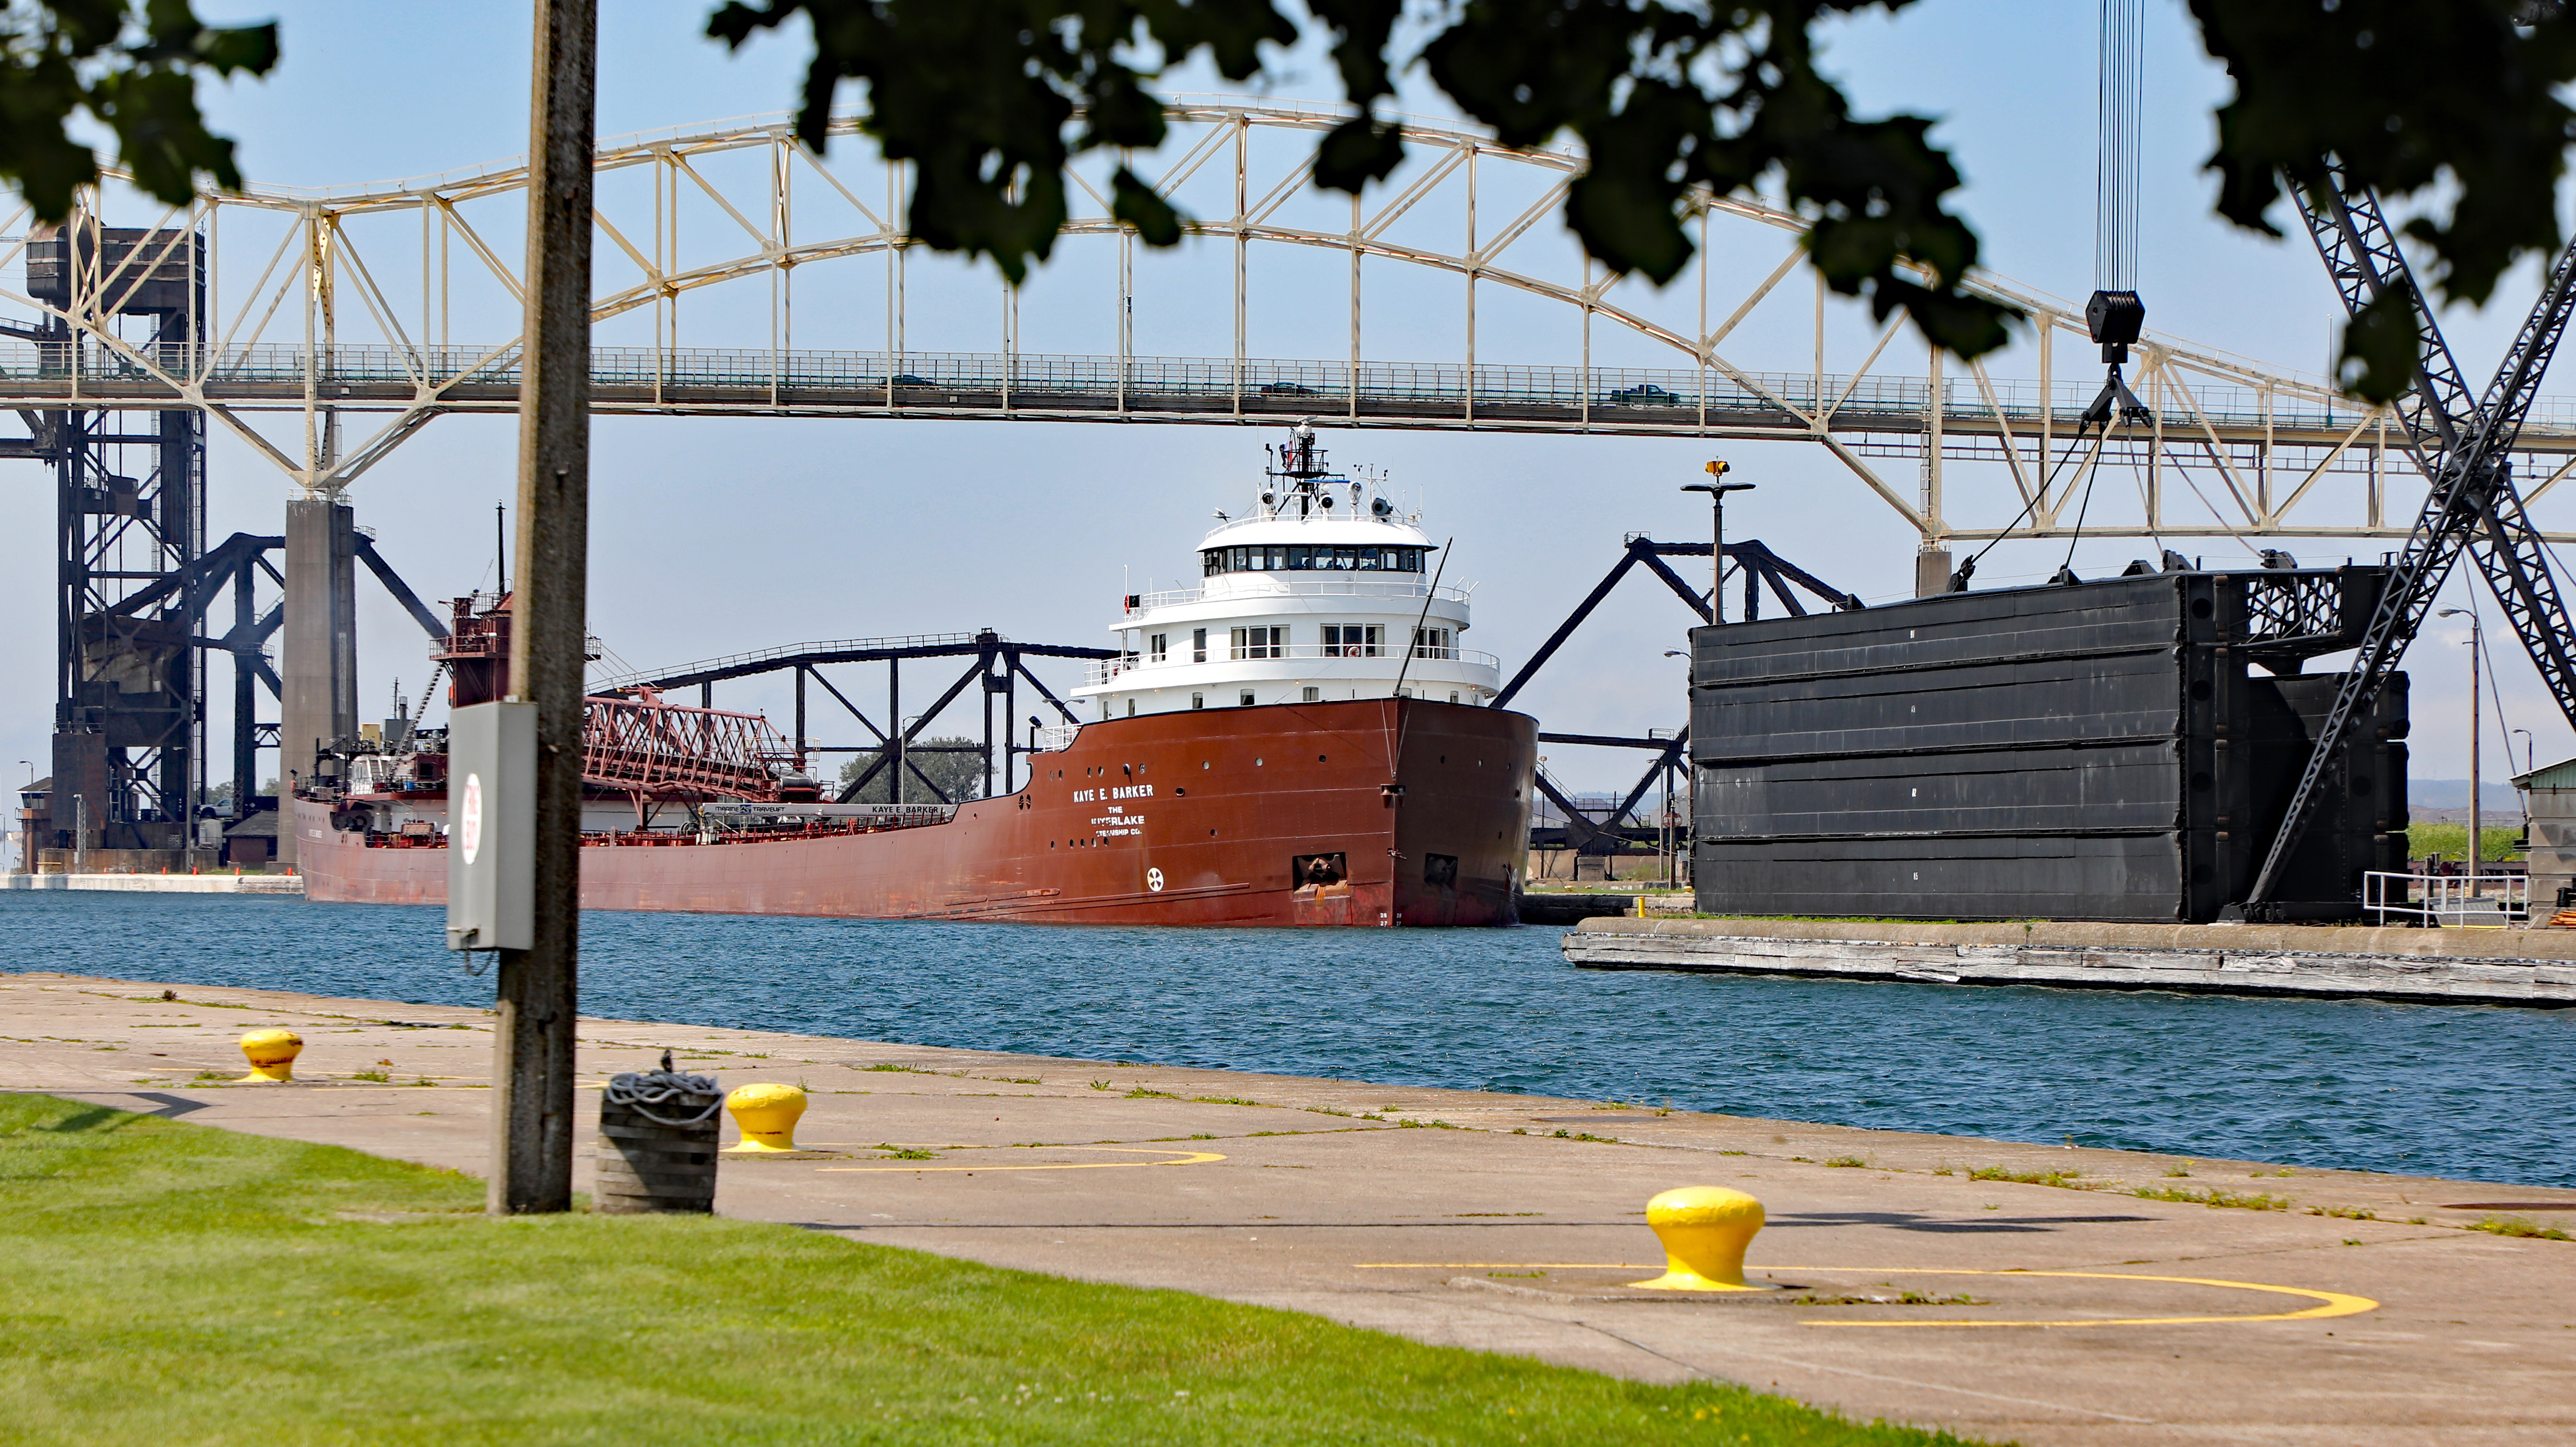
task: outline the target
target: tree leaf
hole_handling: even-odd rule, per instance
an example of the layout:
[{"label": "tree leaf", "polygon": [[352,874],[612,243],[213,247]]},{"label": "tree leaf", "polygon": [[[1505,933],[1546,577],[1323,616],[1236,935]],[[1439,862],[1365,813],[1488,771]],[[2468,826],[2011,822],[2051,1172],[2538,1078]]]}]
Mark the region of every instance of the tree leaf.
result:
[{"label": "tree leaf", "polygon": [[1183,227],[1180,215],[1168,202],[1125,167],[1120,167],[1112,177],[1112,213],[1115,218],[1135,228],[1140,238],[1150,246],[1165,247],[1176,245],[1181,238]]},{"label": "tree leaf", "polygon": [[[1921,117],[1853,121],[1841,91],[1814,68],[1809,32],[1823,16],[1899,8],[1906,0],[1790,0],[1712,7],[1670,0],[1465,0],[1417,12],[1427,32],[1419,57],[1436,84],[1507,146],[1539,147],[1570,130],[1584,142],[1589,168],[1570,186],[1564,216],[1591,256],[1613,271],[1670,283],[1696,254],[1687,228],[1708,193],[1731,194],[1769,183],[1819,219],[1809,242],[1831,286],[1912,315],[1941,345],[1969,356],[2001,344],[2012,309],[1964,289],[1978,250],[1974,232],[1945,208],[1960,179]],[[728,0],[709,17],[707,33],[735,47],[802,14],[815,35],[798,134],[819,151],[840,81],[863,82],[868,110],[861,124],[890,158],[916,166],[909,229],[928,246],[989,257],[1012,282],[1048,255],[1064,213],[1061,171],[1074,157],[1103,146],[1148,149],[1163,138],[1162,108],[1148,90],[1159,71],[1203,55],[1229,80],[1257,73],[1264,45],[1291,45],[1298,32],[1270,0]],[[1356,194],[1401,166],[1405,133],[1370,108],[1391,93],[1404,0],[1309,0],[1355,115],[1324,134],[1314,162],[1317,185]],[[1152,245],[1177,244],[1187,219],[1123,168],[1113,183],[1112,214]]]},{"label": "tree leaf", "polygon": [[208,132],[195,103],[195,85],[200,73],[265,75],[279,55],[275,24],[212,28],[199,21],[187,0],[25,0],[0,6],[0,177],[15,181],[40,222],[57,225],[69,220],[80,190],[99,179],[99,160],[91,150],[69,138],[70,118],[87,112],[117,137],[119,160],[142,190],[171,206],[186,205],[201,174],[228,191],[241,185],[231,141]]},{"label": "tree leaf", "polygon": [[1358,195],[1368,183],[1384,179],[1400,165],[1404,154],[1401,125],[1363,116],[1346,121],[1326,134],[1317,151],[1313,175],[1318,186]]},{"label": "tree leaf", "polygon": [[2417,382],[2421,354],[2420,321],[2410,289],[2392,286],[2363,308],[2345,328],[2338,364],[2338,384],[2353,395],[2374,403],[2389,403],[2413,389]]},{"label": "tree leaf", "polygon": [[[2205,164],[2220,179],[2219,213],[2242,227],[2279,235],[2269,213],[2290,186],[2317,183],[2329,158],[2342,166],[2349,183],[2392,200],[2423,195],[2448,212],[2426,211],[2402,228],[2430,254],[2425,280],[2443,298],[2483,303],[2505,271],[2525,255],[2554,256],[2561,241],[2553,201],[2576,120],[2560,91],[2576,79],[2576,18],[2564,4],[2493,0],[2190,0],[2207,50],[2226,65],[2236,92],[2219,111],[2218,146]],[[2360,375],[2387,378],[2366,365]]]}]

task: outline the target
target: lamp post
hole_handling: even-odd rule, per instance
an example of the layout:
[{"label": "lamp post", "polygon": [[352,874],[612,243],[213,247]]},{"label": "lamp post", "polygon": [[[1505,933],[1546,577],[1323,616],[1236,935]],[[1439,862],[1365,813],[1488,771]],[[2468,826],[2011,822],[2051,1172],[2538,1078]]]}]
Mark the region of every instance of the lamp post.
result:
[{"label": "lamp post", "polygon": [[1722,480],[1730,469],[1730,464],[1722,460],[1710,460],[1704,469],[1712,479],[1711,483],[1686,485],[1680,490],[1707,493],[1712,497],[1713,513],[1712,585],[1710,597],[1711,624],[1723,623],[1723,496],[1729,492],[1753,489],[1754,483],[1729,483]]},{"label": "lamp post", "polygon": [[2470,739],[2470,783],[2471,805],[2467,843],[2468,885],[2470,897],[2480,895],[2481,809],[2480,735],[2481,729],[2480,701],[2482,642],[2481,619],[2474,610],[2446,609],[2439,612],[2440,617],[2469,616],[2472,626],[2470,673],[2471,732]]},{"label": "lamp post", "polygon": [[[1673,764],[1668,758],[1664,771],[1663,825],[1670,833],[1667,849],[1667,885],[1680,883],[1678,864],[1680,850],[1690,845],[1691,837],[1687,829],[1678,824],[1673,813]],[[1690,653],[1678,650],[1664,650],[1664,657],[1684,659],[1686,670],[1690,667]],[[1658,731],[1649,729],[1649,737],[1655,736]],[[1688,675],[1686,671],[1686,697],[1688,689]]]},{"label": "lamp post", "polygon": [[[2532,873],[2532,790],[2517,788],[2514,792],[2514,807],[2522,811],[2522,879],[2529,884]],[[2538,766],[2532,764],[2532,731],[2528,729],[2506,729],[2506,734],[2522,734],[2522,778],[2529,778]],[[2504,744],[2504,767],[2514,767],[2514,744]],[[2530,888],[2523,888],[2522,904],[2530,907]]]}]

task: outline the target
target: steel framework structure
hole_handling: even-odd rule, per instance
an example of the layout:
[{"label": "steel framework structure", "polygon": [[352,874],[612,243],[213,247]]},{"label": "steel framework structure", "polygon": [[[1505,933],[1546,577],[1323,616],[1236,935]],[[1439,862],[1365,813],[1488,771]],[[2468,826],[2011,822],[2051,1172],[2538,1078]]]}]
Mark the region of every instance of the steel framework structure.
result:
[{"label": "steel framework structure", "polygon": [[[926,263],[905,232],[906,168],[881,162],[845,117],[829,161],[800,145],[783,116],[612,139],[598,146],[592,403],[600,413],[1230,423],[1302,418],[1344,425],[1798,441],[1822,447],[1931,552],[1958,540],[2067,537],[2404,539],[2415,496],[2408,417],[2222,353],[2151,335],[2135,347],[2132,380],[2148,420],[2085,435],[2090,377],[2059,378],[2057,343],[2089,335],[2077,307],[1988,274],[1971,284],[2030,315],[2020,378],[1947,357],[1830,299],[1798,243],[1802,218],[1753,198],[1700,196],[1697,263],[1663,292],[1599,275],[1552,221],[1585,158],[1574,148],[1513,149],[1437,120],[1408,119],[1413,158],[1380,195],[1324,198],[1308,184],[1313,140],[1348,114],[1337,107],[1178,97],[1165,156],[1124,159],[1196,218],[1182,256],[1143,249],[1108,213],[1099,157],[1069,176],[1077,207],[1060,254],[1110,262],[1077,295],[1102,344],[1085,352],[1024,347],[1021,293]],[[119,611],[132,587],[181,574],[203,549],[203,437],[220,427],[320,501],[330,501],[439,415],[516,410],[525,166],[516,161],[382,185],[201,195],[182,208],[142,204],[116,182],[87,197],[67,243],[14,216],[1,225],[0,277],[23,268],[24,287],[1,294],[0,395],[31,427],[0,454],[54,461],[66,503],[57,557],[68,572],[62,657],[65,709],[111,639],[157,628],[204,639],[211,578],[150,619]],[[203,782],[202,647],[155,648],[182,731],[156,753],[130,755],[118,807],[100,768],[94,816],[178,816]],[[1136,306],[1191,257],[1224,264],[1222,356],[1140,349]],[[1433,276],[1457,294],[1455,355],[1431,362],[1371,356],[1372,306],[1413,309]],[[2576,403],[2532,401],[2507,457],[2535,506],[2576,468]],[[1257,270],[1301,271],[1298,317],[1341,338],[1298,357],[1256,344]],[[814,276],[845,289],[862,265],[882,270],[881,332],[856,348],[843,315],[822,309],[833,346],[814,347]],[[1562,318],[1563,353],[1536,364],[1492,356],[1491,313],[1531,305]],[[994,299],[999,334],[958,329],[958,286]],[[2576,536],[2534,524],[2515,533],[2524,551]],[[797,345],[799,273],[807,276],[806,346]],[[118,448],[151,450],[150,466],[125,465]]]},{"label": "steel framework structure", "polygon": [[[872,754],[875,760],[838,792],[837,801],[848,805],[882,773],[893,770],[892,796],[899,805],[910,783],[916,783],[942,804],[956,803],[910,757],[918,753],[969,752],[983,756],[985,794],[993,795],[997,762],[1002,793],[1012,792],[1016,756],[1040,751],[1035,737],[1025,746],[1011,741],[1018,683],[1024,680],[1073,727],[1081,723],[1072,710],[1025,665],[1025,658],[1111,659],[1120,656],[1111,649],[1014,642],[989,629],[975,633],[802,643],[660,670],[593,681],[591,692],[603,695],[649,695],[658,690],[698,686],[702,704],[710,703],[715,682],[786,672],[793,676],[795,733],[786,753],[801,771],[811,754]],[[901,665],[905,660],[967,658],[969,665],[926,710],[907,721],[902,711]],[[887,727],[881,727],[821,670],[830,665],[885,662]],[[808,682],[822,690],[874,738],[872,744],[816,745],[808,734]],[[983,735],[981,745],[934,745],[919,743],[920,735],[971,686],[978,686]],[[992,703],[1002,699],[1001,740],[996,744]]]},{"label": "steel framework structure", "polygon": [[[600,412],[1213,422],[1289,416],[1372,425],[1805,441],[1824,447],[1930,548],[1958,539],[2067,536],[2067,510],[2106,467],[2133,471],[2137,507],[2109,517],[2098,502],[2083,530],[2103,537],[2404,538],[2406,505],[2388,509],[2388,447],[2407,444],[2401,420],[2305,379],[2152,335],[2136,348],[2134,385],[2151,419],[2072,446],[2091,383],[2057,376],[2056,342],[2087,335],[2076,307],[1987,274],[1972,285],[2030,313],[2032,377],[2009,378],[1870,329],[1857,367],[1826,369],[1828,335],[1852,324],[1805,263],[1798,216],[1755,199],[1701,196],[1695,274],[1660,294],[1598,275],[1547,225],[1584,162],[1574,148],[1519,150],[1432,120],[1407,121],[1416,158],[1381,197],[1320,202],[1307,184],[1312,138],[1346,116],[1338,107],[1181,98],[1170,102],[1177,140],[1156,184],[1196,212],[1196,236],[1231,254],[1229,355],[1143,355],[1133,321],[1140,253],[1084,170],[1069,177],[1080,211],[1064,229],[1115,248],[1115,284],[1089,303],[1114,324],[1115,346],[1080,355],[1023,351],[1017,294],[1001,293],[998,348],[917,336],[902,167],[879,164],[866,144],[837,146],[831,163],[798,145],[785,118],[652,133],[600,144],[594,405]],[[0,340],[0,406],[82,412],[140,405],[201,412],[316,495],[335,495],[438,415],[517,407],[517,273],[510,261],[525,167],[514,162],[379,186],[204,195],[155,224],[204,233],[213,287],[187,347],[139,348],[108,325],[135,277],[108,267],[60,302],[0,289],[66,340]],[[1253,250],[1346,256],[1349,314],[1342,356],[1264,357],[1251,334]],[[1364,347],[1363,263],[1444,274],[1464,283],[1457,358],[1429,363],[1371,358]],[[795,346],[798,269],[870,258],[884,269],[883,344],[863,351]],[[1476,313],[1500,291],[1558,306],[1579,320],[1579,342],[1551,366],[1479,358]],[[2576,405],[2541,405],[2516,441],[2536,502],[2576,467]],[[1738,350],[1751,322],[1787,310],[1812,340],[1812,366],[1756,367]],[[683,344],[682,301],[730,284],[729,305],[687,309],[737,333],[726,346]],[[1944,466],[1980,462],[1960,500],[1981,517],[1954,521]],[[450,327],[460,309],[494,338],[460,345]],[[1882,476],[1874,459],[1914,462],[1912,480]],[[344,446],[342,419],[359,413],[370,426]],[[1662,351],[1668,366],[1612,360]]]},{"label": "steel framework structure", "polygon": [[[1621,557],[1487,706],[1505,708],[1634,568],[1642,567],[1661,580],[1705,625],[1713,619],[1712,592],[1697,591],[1661,560],[1670,557],[1710,557],[1711,544],[1659,542],[1641,533],[1627,538]],[[1656,755],[1621,802],[1598,823],[1591,821],[1543,768],[1536,776],[1536,787],[1566,814],[1569,840],[1582,847],[1598,839],[1615,842],[1658,776],[1682,764],[1690,741],[1688,723],[1664,737],[1632,737],[1541,732],[1539,743],[1649,750]],[[1721,590],[1729,580],[1741,579],[1746,621],[1759,619],[1762,590],[1766,586],[1792,617],[1809,612],[1794,590],[1803,589],[1833,609],[1856,610],[1863,606],[1856,596],[1836,589],[1787,561],[1756,539],[1723,545],[1725,566],[1712,582]]]},{"label": "steel framework structure", "polygon": [[698,796],[772,802],[779,796],[774,765],[787,763],[792,753],[765,717],[664,703],[655,690],[639,687],[634,698],[586,698],[582,767],[584,782],[654,800]]},{"label": "steel framework structure", "polygon": [[2310,234],[2347,310],[2355,316],[2384,297],[2407,304],[2418,323],[2414,385],[2397,403],[2410,454],[2430,483],[2430,493],[2359,640],[2358,654],[2315,738],[2294,793],[2241,912],[2260,915],[2269,905],[2277,877],[2308,822],[2319,787],[2356,720],[2364,715],[2432,608],[2451,566],[2464,549],[2472,555],[2563,714],[2576,725],[2576,638],[2542,538],[2529,521],[2510,458],[2576,303],[2576,242],[2564,250],[2483,396],[2472,391],[2424,302],[2375,196],[2347,187],[2339,168],[2305,199]]},{"label": "steel framework structure", "polygon": [[[204,443],[199,415],[191,408],[137,400],[115,408],[22,409],[30,436],[16,455],[45,458],[55,466],[57,504],[57,664],[51,831],[57,846],[135,850],[184,849],[204,780],[203,666],[193,642],[210,590],[195,565],[205,548]],[[95,328],[141,355],[168,363],[190,355],[203,295],[203,245],[186,230],[105,228],[84,214],[65,227],[39,227],[25,239],[27,291],[58,309],[7,333],[58,365],[75,349],[62,310],[109,272],[129,277],[110,305],[91,309]]]}]

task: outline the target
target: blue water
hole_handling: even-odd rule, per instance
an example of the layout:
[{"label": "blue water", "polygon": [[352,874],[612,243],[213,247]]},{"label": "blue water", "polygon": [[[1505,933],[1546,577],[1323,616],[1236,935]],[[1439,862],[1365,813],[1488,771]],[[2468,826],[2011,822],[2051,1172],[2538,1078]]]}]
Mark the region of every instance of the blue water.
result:
[{"label": "blue water", "polygon": [[[1691,1109],[1879,1127],[2524,1183],[2576,1186],[2576,1117],[2566,1111],[2576,1012],[1576,971],[1558,957],[1560,931],[1194,930],[875,922],[652,914],[589,914],[583,921],[582,1007],[589,1014],[952,1046],[1664,1104]],[[472,1006],[491,1003],[491,979],[466,975],[441,945],[437,908],[308,904],[296,899],[0,893],[0,967]]]}]

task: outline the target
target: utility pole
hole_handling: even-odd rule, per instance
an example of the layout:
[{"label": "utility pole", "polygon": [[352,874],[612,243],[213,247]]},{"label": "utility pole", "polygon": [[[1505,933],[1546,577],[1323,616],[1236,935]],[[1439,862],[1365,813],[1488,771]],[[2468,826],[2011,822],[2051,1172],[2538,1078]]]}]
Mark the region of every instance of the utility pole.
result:
[{"label": "utility pole", "polygon": [[1708,493],[1712,497],[1713,511],[1712,581],[1710,597],[1711,621],[1713,625],[1723,622],[1724,549],[1723,544],[1723,498],[1726,493],[1752,489],[1757,485],[1750,483],[1727,483],[1722,480],[1731,467],[1725,460],[1710,460],[1704,469],[1712,479],[1711,483],[1685,485],[1681,490]]},{"label": "utility pole", "polygon": [[2480,703],[2482,637],[2481,618],[2473,610],[2447,609],[2439,611],[2442,617],[2469,616],[2472,626],[2470,673],[2471,731],[2470,736],[2470,784],[2471,806],[2466,853],[2470,896],[2475,897],[2482,893],[2480,884],[2482,779],[2480,763],[2480,737],[2482,726]]},{"label": "utility pole", "polygon": [[533,947],[499,950],[492,1164],[487,1207],[494,1215],[566,1211],[571,1205],[587,547],[587,468],[595,99],[595,0],[536,0],[528,180],[529,211],[523,343],[510,697],[536,705]]}]

